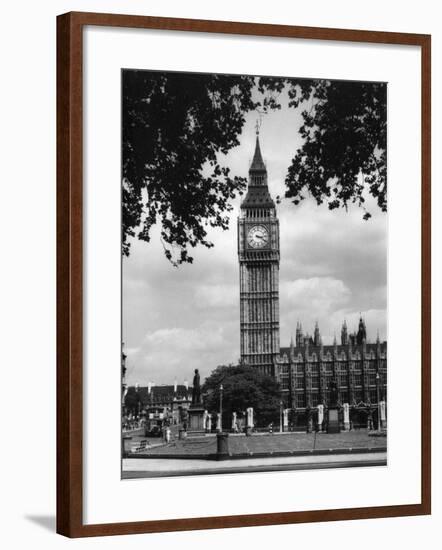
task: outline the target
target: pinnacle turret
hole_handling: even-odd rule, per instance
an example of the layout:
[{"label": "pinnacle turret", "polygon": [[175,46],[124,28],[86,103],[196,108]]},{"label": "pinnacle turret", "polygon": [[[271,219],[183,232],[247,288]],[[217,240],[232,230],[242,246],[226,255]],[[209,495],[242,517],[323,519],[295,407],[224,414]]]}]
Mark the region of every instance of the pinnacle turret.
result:
[{"label": "pinnacle turret", "polygon": [[360,317],[357,335],[357,344],[360,345],[364,342],[365,342],[367,338],[366,329],[365,323],[361,315]]},{"label": "pinnacle turret", "polygon": [[249,173],[256,172],[266,172],[266,167],[262,156],[259,139],[259,135],[257,132],[256,139],[255,150],[251,165],[249,169]]},{"label": "pinnacle turret", "polygon": [[314,345],[319,347],[321,339],[318,322],[316,321],[315,325],[314,334]]},{"label": "pinnacle turret", "polygon": [[261,152],[259,137],[259,133],[257,131],[254,155],[249,170],[249,179],[247,193],[241,205],[241,208],[246,209],[275,209],[275,204],[269,192],[267,178],[267,170]]},{"label": "pinnacle turret", "polygon": [[345,319],[341,329],[341,345],[348,345],[348,331],[346,321]]}]

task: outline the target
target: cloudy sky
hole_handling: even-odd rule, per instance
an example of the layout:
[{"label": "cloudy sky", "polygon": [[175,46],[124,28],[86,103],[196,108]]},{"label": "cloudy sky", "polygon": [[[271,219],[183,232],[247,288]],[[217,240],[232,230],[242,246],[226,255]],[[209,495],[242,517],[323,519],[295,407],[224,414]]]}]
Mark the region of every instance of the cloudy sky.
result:
[{"label": "cloudy sky", "polygon": [[[194,369],[199,368],[203,378],[218,365],[237,361],[239,357],[239,275],[236,244],[236,222],[240,202],[239,198],[232,213],[229,230],[213,229],[209,236],[216,246],[212,249],[199,248],[194,251],[194,263],[175,268],[166,260],[157,229],[150,243],[133,240],[130,258],[123,258],[123,338],[127,355],[127,382],[143,385],[152,380],[155,384],[191,381]],[[386,338],[387,278],[387,215],[380,212],[372,202],[367,201],[373,216],[368,222],[362,219],[363,212],[357,209],[329,211],[325,205],[317,206],[313,200],[307,199],[297,206],[286,200],[278,207],[281,247],[280,276],[280,324],[281,346],[287,346],[299,319],[305,331],[312,333],[314,324],[317,319],[325,345],[331,343],[335,332],[339,339],[342,322],[345,318],[350,330],[356,328],[360,311],[366,320],[368,339],[375,340],[378,329],[381,338]],[[300,115],[295,109],[283,109],[263,117],[260,139],[262,152],[267,165],[270,193],[283,195],[285,174],[294,153],[301,143],[298,134]],[[254,153],[256,113],[249,113],[238,146],[225,157],[225,164],[230,166],[234,175],[247,176],[249,164]]]}]

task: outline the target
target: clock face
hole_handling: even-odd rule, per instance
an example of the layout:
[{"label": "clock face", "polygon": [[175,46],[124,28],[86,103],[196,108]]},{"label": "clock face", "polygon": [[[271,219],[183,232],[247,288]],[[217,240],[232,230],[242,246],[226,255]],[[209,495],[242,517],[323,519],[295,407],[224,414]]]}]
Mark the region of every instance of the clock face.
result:
[{"label": "clock face", "polygon": [[269,239],[269,235],[268,230],[265,226],[261,225],[256,225],[249,230],[247,237],[247,241],[250,246],[255,249],[262,248],[267,245]]}]

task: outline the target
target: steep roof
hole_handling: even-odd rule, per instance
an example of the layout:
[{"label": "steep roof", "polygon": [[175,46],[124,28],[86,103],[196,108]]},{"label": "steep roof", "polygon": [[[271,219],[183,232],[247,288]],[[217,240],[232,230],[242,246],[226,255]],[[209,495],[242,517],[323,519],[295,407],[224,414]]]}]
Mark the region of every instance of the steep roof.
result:
[{"label": "steep roof", "polygon": [[265,164],[263,160],[260,146],[259,137],[258,134],[256,138],[255,151],[249,171],[250,179],[246,195],[241,205],[242,208],[274,208],[275,204],[270,194],[267,184],[267,172]]},{"label": "steep roof", "polygon": [[240,207],[253,208],[274,208],[275,206],[274,202],[270,194],[267,186],[257,186],[249,185],[246,195]]},{"label": "steep roof", "polygon": [[254,172],[258,171],[262,172],[262,171],[266,172],[266,167],[262,157],[259,140],[259,135],[257,135],[256,138],[255,150],[251,165],[249,169],[249,172]]}]

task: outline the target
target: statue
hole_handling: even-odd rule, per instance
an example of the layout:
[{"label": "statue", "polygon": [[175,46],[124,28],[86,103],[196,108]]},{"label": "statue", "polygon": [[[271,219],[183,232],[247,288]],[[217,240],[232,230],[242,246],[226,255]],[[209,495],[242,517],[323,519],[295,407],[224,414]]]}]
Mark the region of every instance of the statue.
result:
[{"label": "statue", "polygon": [[187,411],[189,423],[188,432],[196,434],[194,433],[204,434],[206,430],[207,414],[203,406],[201,399],[200,377],[198,369],[195,369],[195,372],[193,380],[192,397],[192,402]]},{"label": "statue", "polygon": [[192,405],[197,405],[201,404],[201,392],[200,381],[200,377],[198,369],[195,369],[195,374],[193,379],[192,400]]}]

